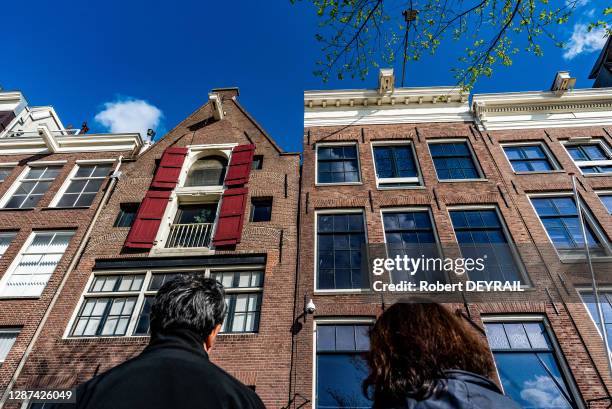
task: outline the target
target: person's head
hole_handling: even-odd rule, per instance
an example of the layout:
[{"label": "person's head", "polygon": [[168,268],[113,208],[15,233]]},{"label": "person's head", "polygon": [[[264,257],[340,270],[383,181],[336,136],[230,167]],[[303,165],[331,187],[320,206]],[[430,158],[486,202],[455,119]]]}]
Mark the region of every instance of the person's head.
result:
[{"label": "person's head", "polygon": [[222,285],[212,278],[206,278],[201,275],[191,274],[193,275],[180,275],[165,284],[159,289],[151,309],[150,327],[152,336],[174,329],[188,329],[195,333],[202,340],[204,348],[208,351],[212,347],[226,315],[227,307],[224,298],[224,291]]},{"label": "person's head", "polygon": [[380,316],[370,332],[370,351],[367,356],[370,373],[363,385],[364,393],[372,395],[375,408],[404,402],[407,397],[422,399],[429,396],[437,385],[436,379],[441,379],[445,370],[463,370],[488,377],[494,370],[492,359],[487,347],[482,340],[465,325],[459,317],[440,304],[434,303],[404,303],[400,302],[393,305]]}]

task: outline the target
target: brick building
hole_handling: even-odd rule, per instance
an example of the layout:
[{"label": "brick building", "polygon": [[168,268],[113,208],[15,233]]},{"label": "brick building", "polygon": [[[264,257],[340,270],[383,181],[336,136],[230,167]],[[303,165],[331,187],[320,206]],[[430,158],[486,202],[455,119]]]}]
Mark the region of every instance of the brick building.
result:
[{"label": "brick building", "polygon": [[128,160],[139,152],[143,144],[139,134],[86,134],[77,129],[66,129],[52,107],[30,107],[21,92],[0,92],[0,339],[0,391],[4,391],[22,364],[25,351],[29,348],[43,318],[71,270],[92,224],[108,197],[114,183],[113,172],[123,160]]},{"label": "brick building", "polygon": [[393,88],[393,72],[382,70],[378,89],[356,90],[308,91],[304,93],[304,143],[300,221],[300,257],[298,275],[297,312],[311,299],[317,308],[311,316],[305,309],[295,336],[292,394],[295,407],[369,407],[359,388],[366,371],[359,355],[369,347],[365,332],[382,310],[401,296],[374,293],[363,269],[365,243],[386,243],[388,249],[422,245],[463,251],[473,245],[503,245],[507,252],[503,269],[488,268],[486,279],[519,280],[524,291],[508,301],[501,298],[451,304],[490,345],[499,373],[490,375],[521,405],[531,407],[608,407],[612,385],[601,337],[593,321],[597,319],[570,175],[576,174],[580,202],[586,213],[587,234],[602,295],[606,322],[611,323],[609,287],[612,196],[612,93],[609,88],[564,90],[563,85],[572,79],[560,72],[551,91],[474,95],[472,103],[452,87]]},{"label": "brick building", "polygon": [[226,288],[229,313],[210,359],[257,391],[268,407],[280,407],[287,402],[291,343],[290,333],[295,282],[297,230],[296,225],[299,182],[299,153],[284,153],[237,101],[238,88],[212,90],[207,103],[191,114],[164,137],[138,156],[123,162],[120,177],[107,204],[102,211],[82,255],[71,272],[16,381],[15,388],[69,388],[138,354],[148,343],[150,305],[157,289],[175,274],[194,272],[217,278]]}]

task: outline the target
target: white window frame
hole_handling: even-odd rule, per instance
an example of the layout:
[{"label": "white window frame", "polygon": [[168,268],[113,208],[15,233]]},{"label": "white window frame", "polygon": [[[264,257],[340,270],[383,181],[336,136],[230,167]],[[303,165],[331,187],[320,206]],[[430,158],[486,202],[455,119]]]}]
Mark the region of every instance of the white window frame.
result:
[{"label": "white window frame", "polygon": [[[23,207],[21,208],[7,208],[5,207],[14,194],[21,185],[26,176],[30,170],[30,169],[38,167],[56,166],[60,166],[60,171],[58,177],[61,176],[62,168],[68,161],[63,160],[61,161],[44,161],[30,162],[25,165],[19,175],[9,188],[5,193],[0,201],[0,208],[5,209],[31,209]],[[44,198],[50,191],[46,191],[40,200],[44,200]],[[57,179],[55,179],[50,183],[52,183]]]},{"label": "white window frame", "polygon": [[[575,195],[571,192],[544,192],[540,193],[527,194],[527,197],[536,218],[537,218],[551,245],[554,249],[561,262],[565,262],[570,263],[585,260],[586,255],[583,257],[570,256],[561,254],[554,243],[542,221],[533,203],[533,198],[556,197],[571,197],[575,201]],[[606,252],[606,256],[597,257],[593,256],[593,261],[608,261],[612,255],[612,251],[611,244],[608,240],[606,234],[600,230],[598,221],[594,217],[581,196],[579,197],[580,203],[587,222],[602,245],[605,252]]]},{"label": "white window frame", "polygon": [[[340,141],[336,142],[319,142],[315,144],[315,186],[323,186],[358,185],[363,185],[363,176],[361,170],[361,165],[359,145],[358,142],[344,141]],[[357,161],[359,180],[358,182],[334,182],[326,183],[318,182],[318,151],[320,147],[339,147],[341,146],[355,146],[356,151]]]},{"label": "white window frame", "polygon": [[597,190],[595,192],[600,200],[602,205],[611,216],[612,214],[612,209],[608,210],[604,203],[603,204],[602,196],[611,196],[612,198],[612,190]]},{"label": "white window frame", "polygon": [[[561,141],[569,158],[575,165],[578,168],[582,175],[589,177],[604,176],[609,176],[612,172],[600,173],[585,173],[582,171],[582,167],[593,166],[612,166],[612,150],[606,141],[602,138],[581,138],[573,140],[571,139]],[[611,159],[607,160],[585,161],[575,161],[567,148],[569,146],[583,145],[585,144],[598,144],[607,155]]]},{"label": "white window frame", "polygon": [[[548,337],[551,343],[554,355],[559,365],[561,371],[567,384],[569,391],[580,409],[585,409],[580,392],[578,388],[574,377],[556,337],[554,332],[547,318],[543,314],[527,315],[487,315],[483,314],[481,317],[482,324],[493,323],[521,323],[538,322],[543,323],[545,329]],[[487,346],[491,355],[500,387],[504,391],[495,359],[487,340]]]},{"label": "white window frame", "polygon": [[[16,327],[0,327],[0,333],[9,334],[14,334],[16,335],[12,345],[7,354],[7,358],[8,357],[21,332],[22,328]],[[1,358],[0,356],[0,367],[6,360],[6,358]]]},{"label": "white window frame", "polygon": [[332,318],[324,317],[313,319],[312,342],[313,347],[312,354],[312,398],[311,400],[313,409],[316,404],[317,367],[317,325],[323,325],[374,325],[377,319],[373,317],[337,317]]},{"label": "white window frame", "polygon": [[[313,212],[314,218],[314,263],[314,295],[321,295],[346,294],[354,294],[367,293],[371,292],[371,288],[351,289],[318,289],[318,216],[326,214],[330,215],[337,214],[361,214],[363,218],[365,239],[364,244],[368,245],[368,226],[364,208],[335,208],[333,209],[326,209],[316,210]],[[363,258],[365,255],[361,254]]]},{"label": "white window frame", "polygon": [[[67,251],[76,232],[75,230],[33,230],[21,247],[18,253],[14,258],[4,275],[0,280],[0,299],[16,299],[20,298],[29,299],[37,299],[41,297],[44,290],[55,273],[58,266],[64,258]],[[36,295],[3,295],[2,292],[10,278],[12,277],[26,251],[32,243],[35,237],[39,233],[43,234],[48,233],[60,234],[65,233],[73,233],[66,248],[62,254],[48,280],[40,294]],[[59,254],[58,252],[53,254]]]},{"label": "white window frame", "polygon": [[[134,332],[147,296],[154,296],[158,290],[147,290],[154,275],[159,274],[188,273],[203,273],[205,277],[209,278],[211,273],[222,272],[261,271],[263,275],[262,287],[236,288],[231,290],[231,294],[244,292],[249,293],[259,292],[263,295],[266,277],[265,265],[255,265],[195,267],[176,268],[109,270],[102,270],[92,272],[64,331],[62,339],[97,339],[148,338],[150,335],[135,335]],[[137,297],[126,331],[126,335],[100,336],[75,336],[71,335],[85,300],[89,298],[112,298],[125,296]],[[116,292],[90,292],[95,277],[105,275],[145,275],[140,291]],[[259,333],[257,332],[243,332],[229,333],[225,332],[218,334],[224,337],[235,336],[241,336]],[[262,312],[260,308],[260,324]]]},{"label": "white window frame", "polygon": [[[545,174],[559,172],[563,172],[563,170],[558,162],[544,141],[527,141],[523,142],[517,141],[509,142],[500,143],[502,150],[507,161],[510,167],[514,173],[518,175],[527,174]],[[516,171],[513,167],[512,163],[505,149],[507,147],[522,147],[524,146],[540,146],[553,169],[546,171]]]},{"label": "white window frame", "polygon": [[[507,241],[515,262],[519,271],[520,277],[522,281],[520,287],[523,289],[533,288],[533,283],[526,269],[526,267],[521,257],[516,244],[504,218],[502,213],[497,205],[452,205],[447,207],[447,217],[453,232],[454,239],[459,247],[459,243],[457,239],[454,225],[453,225],[450,213],[451,211],[474,210],[494,210],[496,213],[501,225],[503,233]],[[469,279],[469,273],[466,273],[468,277]]]},{"label": "white window frame", "polygon": [[[434,235],[436,247],[440,256],[443,257],[443,252],[434,217],[430,207],[426,206],[416,206],[410,207],[396,207],[380,208],[380,217],[383,234],[383,242],[385,247],[385,251],[388,256],[386,236],[386,231],[384,223],[384,213],[390,213],[417,212],[427,213],[430,220],[432,226],[432,230]],[[447,280],[449,278],[447,273],[443,271],[444,274]]]},{"label": "white window frame", "polygon": [[[584,300],[583,294],[588,293],[594,295],[592,286],[588,288],[586,287],[577,287],[576,290],[580,298],[582,305],[590,319],[597,331],[599,336],[603,342],[603,337],[601,331],[600,325],[596,323],[594,318],[591,314]],[[603,286],[598,288],[598,292],[600,297],[602,292],[607,293],[612,292],[612,286]],[[612,354],[612,348],[607,345],[609,354]],[[612,338],[607,341],[612,342]]]},{"label": "white window frame", "polygon": [[[432,166],[436,175],[436,178],[439,183],[449,183],[464,182],[487,181],[487,180],[481,167],[480,162],[472,146],[472,144],[469,138],[431,138],[426,141],[431,160]],[[435,144],[454,143],[458,143],[460,142],[464,142],[467,144],[470,154],[475,166],[476,171],[479,176],[478,178],[462,179],[445,179],[441,180],[438,175],[433,156],[431,152],[430,145]]]},{"label": "white window frame", "polygon": [[[423,180],[419,162],[417,157],[414,143],[410,140],[390,140],[386,141],[372,141],[370,145],[371,152],[377,189],[382,190],[407,189],[420,189],[424,188]],[[414,161],[417,173],[417,177],[382,178],[379,178],[377,170],[374,149],[379,146],[407,146],[409,147]],[[411,186],[384,186],[387,184],[406,183],[411,183],[416,184]]]},{"label": "white window frame", "polygon": [[[100,165],[111,164],[116,161],[112,159],[107,160],[85,161],[78,161],[73,167],[60,188],[56,193],[48,207],[58,207],[59,202],[68,188],[71,184],[78,170],[82,166],[91,166]],[[78,179],[81,180],[107,179],[108,175],[104,177],[84,177]],[[92,206],[90,205],[88,206],[69,206],[65,208],[88,208]],[[112,172],[112,166],[111,169]]]},{"label": "white window frame", "polygon": [[11,237],[11,239],[7,247],[4,252],[0,252],[0,259],[2,258],[16,237],[17,235],[17,231],[2,231],[4,232],[0,232],[0,237]]}]

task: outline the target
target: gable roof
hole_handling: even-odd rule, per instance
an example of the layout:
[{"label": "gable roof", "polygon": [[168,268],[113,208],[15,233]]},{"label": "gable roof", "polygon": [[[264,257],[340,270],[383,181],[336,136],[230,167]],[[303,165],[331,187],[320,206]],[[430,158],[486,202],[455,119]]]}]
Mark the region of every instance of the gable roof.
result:
[{"label": "gable roof", "polygon": [[602,67],[606,68],[608,71],[612,71],[612,36],[608,36],[607,42],[604,46],[589,75],[588,79],[595,79],[598,75]]}]

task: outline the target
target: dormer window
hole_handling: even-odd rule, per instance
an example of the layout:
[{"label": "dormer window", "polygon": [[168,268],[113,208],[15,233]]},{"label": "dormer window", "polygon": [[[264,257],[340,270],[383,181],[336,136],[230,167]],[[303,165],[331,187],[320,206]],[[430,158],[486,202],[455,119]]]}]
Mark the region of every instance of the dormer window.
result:
[{"label": "dormer window", "polygon": [[209,156],[197,160],[192,166],[187,177],[185,185],[186,187],[199,186],[221,186],[224,182],[227,164],[227,160],[220,156]]}]

